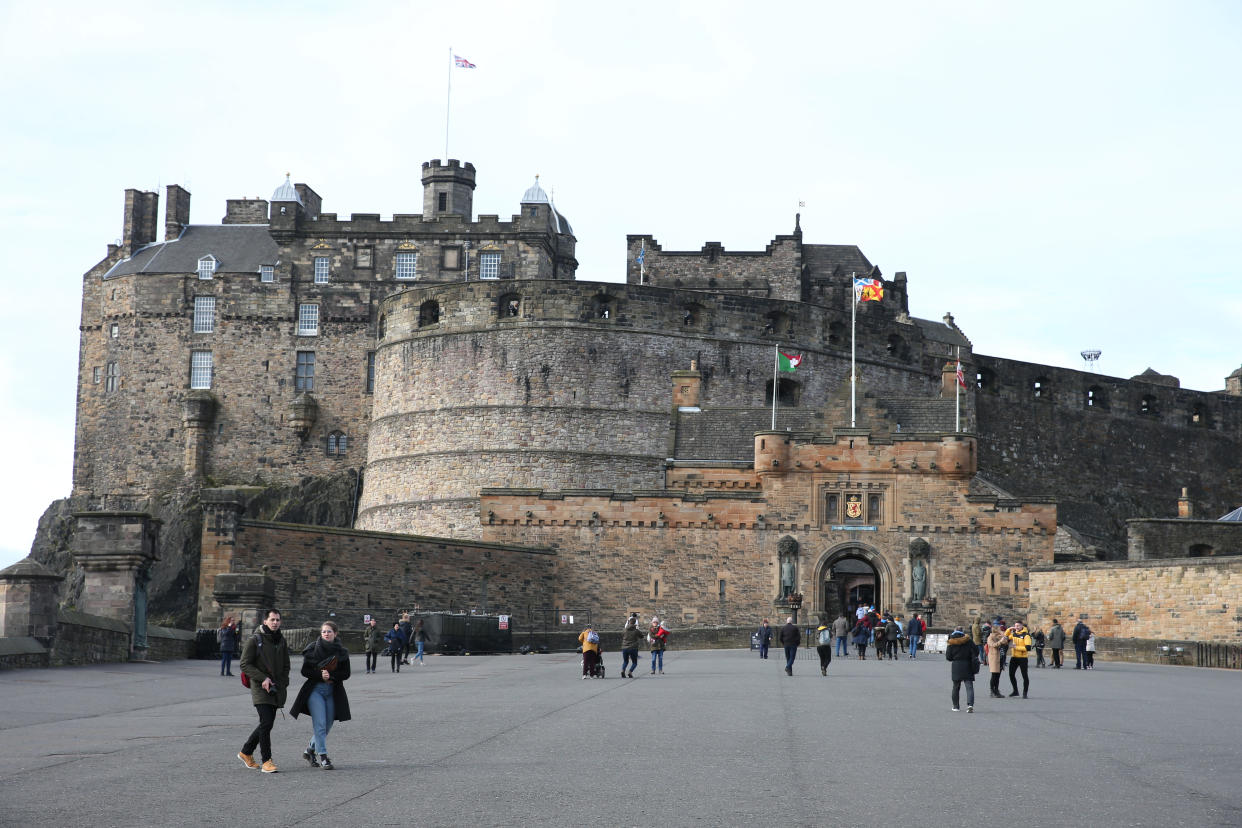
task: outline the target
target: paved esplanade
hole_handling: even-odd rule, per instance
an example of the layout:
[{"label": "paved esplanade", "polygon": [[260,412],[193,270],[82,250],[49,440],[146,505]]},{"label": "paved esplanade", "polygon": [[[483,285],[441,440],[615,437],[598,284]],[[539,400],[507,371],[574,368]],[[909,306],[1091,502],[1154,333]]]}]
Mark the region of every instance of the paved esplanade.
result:
[{"label": "paved esplanade", "polygon": [[619,654],[605,653],[609,679],[581,681],[577,655],[428,658],[428,666],[366,676],[359,656],[349,686],[354,719],[335,728],[328,743],[337,771],[311,770],[300,757],[311,723],[278,717],[273,736],[279,775],[246,770],[234,755],[257,719],[237,678],[220,678],[216,662],[197,661],[0,672],[0,824],[61,826],[300,825],[638,825],[1078,826],[1085,825],[1242,825],[1242,672],[1101,662],[1093,672],[1033,670],[1032,699],[987,700],[986,681],[978,682],[975,714],[949,712],[949,667],[940,655],[890,662],[835,659],[826,680],[804,650],[791,680],[775,647],[766,663],[746,651],[668,652],[665,676],[618,679]]}]

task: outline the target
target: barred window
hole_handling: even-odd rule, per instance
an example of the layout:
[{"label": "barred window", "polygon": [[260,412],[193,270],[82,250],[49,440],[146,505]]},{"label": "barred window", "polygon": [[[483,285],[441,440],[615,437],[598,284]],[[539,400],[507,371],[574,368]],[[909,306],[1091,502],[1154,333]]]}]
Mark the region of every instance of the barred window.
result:
[{"label": "barred window", "polygon": [[119,380],[119,373],[118,362],[108,362],[105,367],[105,392],[112,392],[117,389]]},{"label": "barred window", "polygon": [[347,436],[343,432],[337,431],[332,431],[327,438],[327,454],[330,456],[342,456],[346,453],[347,447]]},{"label": "barred window", "polygon": [[194,300],[193,333],[214,333],[216,297],[212,296],[196,296]]},{"label": "barred window", "polygon": [[314,257],[314,283],[319,284],[325,284],[329,282],[330,266],[328,257]]},{"label": "barred window", "polygon": [[315,351],[299,351],[296,358],[295,391],[314,391],[315,355]]},{"label": "barred window", "polygon": [[480,279],[498,279],[501,256],[501,254],[496,252],[486,252],[480,254]]},{"label": "barred window", "polygon": [[366,368],[365,393],[370,394],[374,393],[375,379],[375,352],[371,351],[367,353]]},{"label": "barred window", "polygon": [[298,319],[297,334],[300,336],[316,336],[319,332],[319,306],[316,304],[300,304],[298,310]]},{"label": "barred window", "polygon": [[401,280],[411,280],[416,278],[417,256],[417,252],[398,252],[396,255],[395,266],[395,278]]},{"label": "barred window", "polygon": [[274,282],[274,265],[262,265],[260,268],[260,274],[261,282],[266,283],[270,283]]},{"label": "barred window", "polygon": [[209,255],[199,259],[198,263],[197,272],[199,280],[209,280],[213,278],[217,265],[217,261],[214,256]]},{"label": "barred window", "polygon": [[208,350],[196,350],[191,352],[190,389],[210,389],[212,385],[213,373],[213,352]]}]

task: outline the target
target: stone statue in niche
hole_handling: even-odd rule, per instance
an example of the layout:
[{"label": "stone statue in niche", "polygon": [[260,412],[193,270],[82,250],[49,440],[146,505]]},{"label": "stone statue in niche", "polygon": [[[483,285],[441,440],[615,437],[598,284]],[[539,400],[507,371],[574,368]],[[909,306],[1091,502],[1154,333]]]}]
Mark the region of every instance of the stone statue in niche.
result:
[{"label": "stone statue in niche", "polygon": [[916,538],[910,541],[911,575],[911,600],[915,602],[922,602],[926,600],[928,592],[928,574],[927,560],[930,554],[930,546],[927,541],[921,538]]},{"label": "stone statue in niche", "polygon": [[778,542],[778,556],[780,564],[781,590],[781,599],[787,599],[795,592],[796,580],[796,560],[799,546],[797,541],[790,536],[786,536]]}]

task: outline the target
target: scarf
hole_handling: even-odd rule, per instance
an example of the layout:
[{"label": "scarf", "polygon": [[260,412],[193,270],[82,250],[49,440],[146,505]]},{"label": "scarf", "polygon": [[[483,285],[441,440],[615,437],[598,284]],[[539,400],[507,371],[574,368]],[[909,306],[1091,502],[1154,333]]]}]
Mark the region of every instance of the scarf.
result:
[{"label": "scarf", "polygon": [[335,669],[335,663],[331,666],[325,666],[329,660],[339,659],[344,653],[344,649],[337,641],[329,642],[319,636],[302,651],[303,655],[310,658],[321,669]]}]

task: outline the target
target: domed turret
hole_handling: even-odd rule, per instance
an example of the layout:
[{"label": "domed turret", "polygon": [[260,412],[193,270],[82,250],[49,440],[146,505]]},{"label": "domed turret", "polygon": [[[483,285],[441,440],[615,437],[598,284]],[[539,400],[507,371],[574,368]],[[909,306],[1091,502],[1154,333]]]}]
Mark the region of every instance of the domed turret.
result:
[{"label": "domed turret", "polygon": [[287,172],[285,182],[278,187],[273,193],[271,198],[271,202],[294,202],[303,207],[302,199],[291,181],[290,174]]},{"label": "domed turret", "polygon": [[557,209],[552,201],[539,184],[539,177],[537,174],[534,184],[526,190],[521,201],[523,215],[539,216],[544,208],[556,233],[572,235],[573,231],[569,222]]}]

